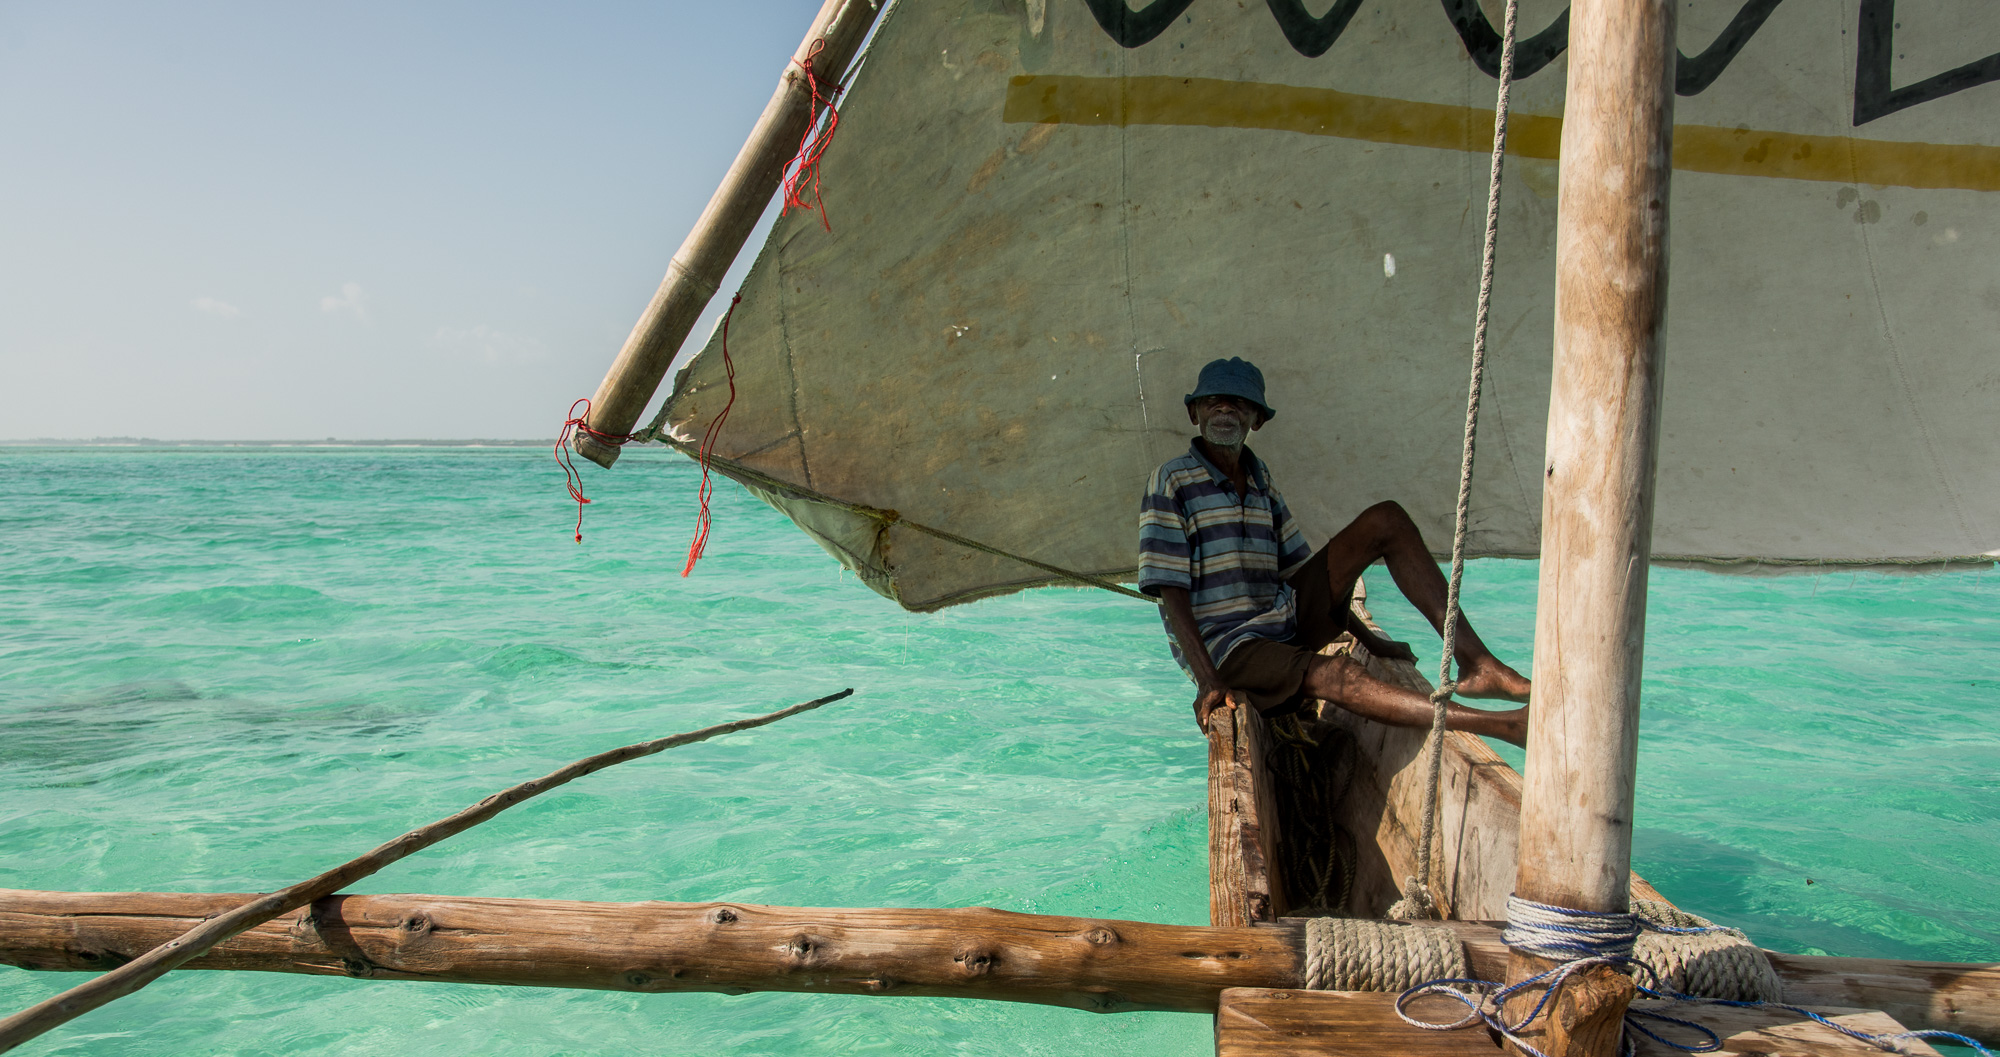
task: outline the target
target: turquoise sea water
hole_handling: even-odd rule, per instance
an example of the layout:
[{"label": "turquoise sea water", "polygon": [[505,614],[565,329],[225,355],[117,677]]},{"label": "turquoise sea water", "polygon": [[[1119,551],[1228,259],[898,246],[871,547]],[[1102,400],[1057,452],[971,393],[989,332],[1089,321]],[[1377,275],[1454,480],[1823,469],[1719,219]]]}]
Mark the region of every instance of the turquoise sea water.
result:
[{"label": "turquoise sea water", "polygon": [[[914,616],[873,595],[780,517],[726,482],[718,489],[711,551],[691,579],[677,576],[692,525],[695,470],[681,457],[635,451],[610,475],[592,470],[585,546],[570,541],[573,514],[546,450],[193,450],[10,448],[0,462],[0,888],[255,891],[293,882],[503,787],[593,752],[855,686],[855,698],[765,729],[623,765],[573,784],[366,880],[356,890],[604,900],[732,900],[793,905],[970,906],[1200,923],[1206,918],[1204,750],[1151,608],[1105,593],[1050,589]],[[1670,897],[1781,950],[1953,960],[2000,960],[2000,851],[1991,835],[2000,819],[2000,574],[1740,578],[1660,569],[1652,577],[1637,867]],[[1168,1014],[1104,1015],[994,1003],[801,996],[635,995],[184,971],[27,1046],[23,1054],[1030,1054],[1210,1052],[1208,1018]],[[1482,561],[1470,568],[1467,609],[1502,657],[1527,665],[1536,579],[1533,563]],[[1435,664],[1435,646],[1383,577],[1371,577],[1373,609]],[[83,979],[0,968],[0,1007],[19,1008]]]}]

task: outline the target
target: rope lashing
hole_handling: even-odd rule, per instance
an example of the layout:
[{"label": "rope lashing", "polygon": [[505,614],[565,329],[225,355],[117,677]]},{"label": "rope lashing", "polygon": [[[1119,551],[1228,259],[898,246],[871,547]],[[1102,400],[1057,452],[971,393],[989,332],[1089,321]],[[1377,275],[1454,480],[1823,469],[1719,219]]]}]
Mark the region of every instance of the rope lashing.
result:
[{"label": "rope lashing", "polygon": [[1431,698],[1432,720],[1428,743],[1427,773],[1415,877],[1405,879],[1405,897],[1390,908],[1389,917],[1423,920],[1439,916],[1430,888],[1447,709],[1457,683],[1451,678],[1458,629],[1470,495],[1494,281],[1499,214],[1517,26],[1518,0],[1508,0],[1505,11],[1480,279],[1455,514],[1451,566],[1443,626],[1439,675]]},{"label": "rope lashing", "polygon": [[681,574],[683,578],[688,577],[704,552],[711,525],[710,503],[713,495],[713,487],[710,474],[714,445],[736,399],[735,370],[728,349],[728,330],[735,309],[743,298],[739,290],[732,298],[721,324],[721,350],[729,391],[725,404],[706,429],[699,451],[701,479],[698,491],[698,512],[696,529],[691,541],[687,559]]},{"label": "rope lashing", "polygon": [[[1400,993],[1395,1010],[1406,1023],[1427,1030],[1454,1030],[1482,1023],[1532,1057],[1548,1057],[1519,1035],[1544,1014],[1571,974],[1597,964],[1617,967],[1640,979],[1638,994],[1663,1003],[1656,1007],[1627,1009],[1621,1053],[1633,1053],[1635,1032],[1681,1052],[1704,1053],[1722,1049],[1722,1040],[1712,1028],[1663,1011],[1684,1005],[1779,1010],[1797,1015],[1889,1052],[1901,1052],[1897,1044],[1909,1039],[1936,1039],[1970,1046],[1983,1057],[1994,1055],[1967,1036],[1935,1029],[1878,1034],[1859,1031],[1814,1011],[1781,1002],[1782,984],[1766,957],[1740,930],[1719,926],[1660,902],[1635,899],[1629,912],[1598,913],[1558,907],[1510,896],[1503,940],[1513,950],[1560,962],[1546,972],[1513,984],[1442,976]],[[1463,1003],[1467,1012],[1455,1022],[1418,1020],[1406,1010],[1410,1000],[1426,995],[1439,995]],[[1504,1012],[1510,998],[1539,989],[1535,1004],[1520,1020],[1508,1021]],[[1701,1036],[1692,1043],[1666,1038],[1654,1028],[1670,1024]]]},{"label": "rope lashing", "polygon": [[[588,397],[574,401],[555,443],[554,456],[565,472],[567,488],[571,497],[578,505],[575,540],[580,545],[582,540],[583,507],[592,501],[582,492],[582,477],[570,458],[570,442],[574,434],[584,435],[610,447],[617,447],[640,438],[642,434],[609,434],[590,427],[586,421],[592,404]],[[584,409],[580,416],[577,412],[579,405]]]},{"label": "rope lashing", "polygon": [[[821,160],[839,124],[839,115],[832,99],[843,90],[839,84],[824,84],[812,65],[814,60],[825,47],[825,39],[818,39],[810,47],[804,60],[795,62],[801,69],[810,94],[810,106],[807,127],[795,156],[787,163],[783,182],[784,202],[781,216],[795,208],[819,211],[824,229],[831,233],[821,197],[820,172]],[[809,204],[804,197],[809,185],[814,200]]]},{"label": "rope lashing", "polygon": [[1446,928],[1361,919],[1318,917],[1307,919],[1305,988],[1316,990],[1393,992],[1404,990],[1441,977],[1463,977],[1468,970],[1463,948],[1455,933]]}]

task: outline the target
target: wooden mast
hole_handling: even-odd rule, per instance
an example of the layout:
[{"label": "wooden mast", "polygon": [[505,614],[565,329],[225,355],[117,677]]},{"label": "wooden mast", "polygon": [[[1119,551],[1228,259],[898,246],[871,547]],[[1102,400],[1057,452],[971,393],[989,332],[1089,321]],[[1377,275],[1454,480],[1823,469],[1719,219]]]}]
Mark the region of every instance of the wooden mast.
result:
[{"label": "wooden mast", "polygon": [[[1645,598],[1650,550],[1667,295],[1668,211],[1676,47],[1674,0],[1576,0],[1570,24],[1567,99],[1561,146],[1553,374],[1546,457],[1532,717],[1527,751],[1516,894],[1536,902],[1595,912],[1627,911]],[[1614,1054],[1632,984],[1615,970],[1600,967],[1569,986],[1537,1043],[1553,1057]],[[1510,981],[1523,980],[1553,963],[1517,953],[1510,962]]]},{"label": "wooden mast", "polygon": [[[687,335],[711,299],[765,209],[813,119],[812,92],[804,68],[807,61],[823,86],[838,83],[865,39],[882,0],[827,0],[788,65],[776,90],[714,195],[668,266],[668,271],[593,397],[585,425],[599,433],[620,436],[630,433]],[[573,447],[580,454],[607,468],[616,461],[620,448],[597,441],[578,430]]]}]

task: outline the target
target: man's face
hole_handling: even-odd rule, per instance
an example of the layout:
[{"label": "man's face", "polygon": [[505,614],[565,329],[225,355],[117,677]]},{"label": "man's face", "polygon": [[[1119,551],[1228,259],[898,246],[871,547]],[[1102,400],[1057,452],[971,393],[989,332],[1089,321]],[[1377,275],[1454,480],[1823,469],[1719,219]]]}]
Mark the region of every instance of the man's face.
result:
[{"label": "man's face", "polygon": [[1203,439],[1213,446],[1232,448],[1245,444],[1249,432],[1262,425],[1262,412],[1248,400],[1236,396],[1219,395],[1198,398],[1190,408]]}]

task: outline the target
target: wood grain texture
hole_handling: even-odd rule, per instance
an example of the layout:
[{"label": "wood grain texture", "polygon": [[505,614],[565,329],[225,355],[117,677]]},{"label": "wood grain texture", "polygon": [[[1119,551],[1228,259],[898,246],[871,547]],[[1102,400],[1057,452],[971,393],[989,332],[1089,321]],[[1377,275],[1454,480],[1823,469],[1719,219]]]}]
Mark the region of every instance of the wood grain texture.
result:
[{"label": "wood grain texture", "polygon": [[[1395,1015],[1393,995],[1357,992],[1323,992],[1249,988],[1225,990],[1216,1020],[1217,1057],[1495,1057],[1501,1052],[1489,1034],[1480,1027],[1451,1031],[1427,1031],[1408,1026]],[[1686,1015],[1713,1028],[1724,1039],[1723,1057],[1879,1057],[1882,1051],[1795,1015],[1711,1007]],[[1893,1019],[1877,1011],[1828,1009],[1832,1019],[1859,1030],[1877,1033],[1903,1030]],[[1426,1020],[1451,1021],[1462,1013],[1463,1007],[1448,999],[1428,998],[1412,1002],[1411,1013]],[[1637,1046],[1638,1057],[1679,1057],[1681,1053],[1642,1037]],[[1935,1050],[1920,1043],[1910,1043],[1908,1053],[1934,1056]]]},{"label": "wood grain texture", "polygon": [[[1102,1010],[1105,992],[1051,986],[1042,972],[1016,984],[1017,961],[1050,944],[1073,952],[1075,937],[1103,925],[1122,938],[1109,952],[1077,959],[1082,978],[1126,996],[1159,994],[1119,982],[1173,948],[1166,975],[1147,984],[1165,989],[1173,1003],[1214,1003],[1223,986],[1297,987],[1301,982],[1304,919],[1289,918],[1247,929],[1172,926],[1013,914],[982,909],[929,911],[788,909],[731,904],[605,903],[405,895],[333,897],[301,912],[246,932],[183,968],[286,972],[353,977],[647,991],[827,990],[889,995],[925,993],[1068,1004],[1085,997]],[[175,893],[70,893],[0,890],[0,963],[51,971],[101,971],[190,923],[237,906],[243,896]],[[1791,1003],[1816,1007],[1881,1008],[1911,1028],[1940,1028],[2000,1042],[2000,966],[1773,955]],[[752,950],[760,939],[789,949],[798,935],[826,935],[842,929],[842,947],[820,953],[852,986],[820,986],[784,957],[782,973],[754,968],[772,952]],[[874,953],[910,940],[913,960],[939,948],[940,932],[967,943],[951,950],[949,973],[906,977],[906,986],[880,987],[875,981],[900,979],[886,964],[867,966]],[[1463,944],[1472,976],[1498,980],[1508,965],[1499,922],[1448,922]],[[708,936],[719,942],[715,964],[706,962]],[[763,986],[761,979],[792,977],[792,986]],[[1023,935],[1030,941],[1010,958],[1010,945]],[[732,924],[713,921],[724,909],[738,917]],[[1127,953],[1147,949],[1128,967]]]},{"label": "wood grain texture", "polygon": [[[658,388],[674,356],[713,296],[771,199],[812,120],[812,94],[803,67],[808,60],[821,83],[837,85],[865,39],[881,6],[871,0],[826,0],[808,32],[782,73],[779,84],[721,183],[669,265],[668,271],[594,394],[586,423],[596,431],[621,436],[630,432]],[[577,452],[607,468],[617,459],[619,448],[594,441],[579,430],[574,441]]]},{"label": "wood grain texture", "polygon": [[1624,911],[1628,896],[1640,681],[1667,305],[1668,181],[1671,172],[1675,7],[1673,0],[1577,0],[1572,14],[1558,204],[1555,345],[1545,476],[1532,709],[1525,770],[1516,892],[1526,899],[1588,911]]},{"label": "wood grain texture", "polygon": [[[976,998],[1058,1005],[1098,1012],[1153,1010],[1213,1013],[1224,987],[1299,985],[1302,936],[1294,927],[1219,928],[1020,914],[982,908],[930,910],[788,908],[724,903],[598,903],[411,895],[337,895],[238,935],[183,967],[298,973],[370,979],[541,986],[660,993],[769,991]],[[162,893],[71,893],[0,890],[0,961],[33,970],[104,970],[243,902],[248,896]]]},{"label": "wood grain texture", "polygon": [[[1524,899],[1585,911],[1624,912],[1628,903],[1646,589],[1651,545],[1667,303],[1669,181],[1671,173],[1676,7],[1674,0],[1579,0],[1573,5],[1558,200],[1554,352],[1546,456],[1532,702],[1515,892]],[[1617,1052],[1616,1032],[1582,1031],[1563,1040],[1551,1035],[1549,1057],[1608,1057]],[[1557,963],[1518,951],[1510,960],[1509,982],[1527,979]]]},{"label": "wood grain texture", "polygon": [[[1516,881],[1523,778],[1477,735],[1448,731],[1441,766],[1438,831],[1432,877],[1432,896],[1448,918],[1498,921],[1506,916],[1506,900]],[[1402,878],[1414,875],[1427,773],[1423,749],[1427,731],[1373,723],[1330,704],[1322,704],[1319,714],[1344,728],[1355,743],[1354,779],[1335,821],[1359,838],[1359,864],[1349,911],[1359,916],[1380,917],[1401,895]],[[1409,662],[1374,657],[1348,641],[1329,649],[1350,653],[1376,677],[1429,695],[1433,685]],[[1640,876],[1629,875],[1632,897],[1668,901]],[[1362,598],[1354,604],[1355,613],[1381,634]]]},{"label": "wood grain texture", "polygon": [[[1496,1057],[1500,1053],[1484,1030],[1427,1031],[1411,1027],[1395,1016],[1393,994],[1241,988],[1224,990],[1216,1020],[1216,1057]],[[1464,1008],[1446,999],[1425,999],[1413,1004],[1412,1013],[1444,1020],[1455,1019]]]},{"label": "wood grain texture", "polygon": [[[1617,969],[1600,963],[1574,972],[1548,1002],[1542,1013],[1516,1033],[1527,1045],[1516,1047],[1520,1053],[1530,1053],[1528,1047],[1548,1055],[1588,1055],[1620,1053],[1625,1032],[1625,1012],[1638,992],[1633,979]],[[1506,1005],[1509,1022],[1517,1023],[1528,1018],[1543,999],[1541,992],[1530,991],[1521,993]]]},{"label": "wood grain texture", "polygon": [[1991,1046],[2000,1045],[2000,963],[1953,963],[1846,958],[1766,952],[1784,983],[1786,1002],[1810,1007],[1835,1006],[1879,1009],[1903,1024],[1916,1028],[1952,1031],[1974,1037]]},{"label": "wood grain texture", "polygon": [[1271,738],[1265,722],[1252,708],[1232,708],[1211,717],[1208,785],[1211,925],[1218,926],[1244,926],[1276,918],[1279,888],[1273,876],[1277,829],[1265,748]]}]

